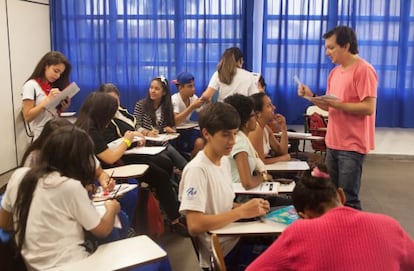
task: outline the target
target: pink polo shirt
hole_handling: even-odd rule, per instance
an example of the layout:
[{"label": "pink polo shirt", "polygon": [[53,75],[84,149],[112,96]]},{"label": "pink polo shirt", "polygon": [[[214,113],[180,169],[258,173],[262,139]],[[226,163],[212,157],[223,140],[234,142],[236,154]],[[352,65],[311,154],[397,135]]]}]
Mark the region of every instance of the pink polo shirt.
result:
[{"label": "pink polo shirt", "polygon": [[[371,115],[356,115],[332,108],[329,108],[329,116],[327,133],[326,138],[326,144],[329,148],[337,150],[354,151],[360,153],[365,154],[374,149],[375,135],[375,112]],[[340,66],[335,67],[329,74],[326,94],[334,95],[344,102],[361,102],[367,97],[377,97],[377,77],[374,67],[361,58],[350,67],[343,71]]]}]

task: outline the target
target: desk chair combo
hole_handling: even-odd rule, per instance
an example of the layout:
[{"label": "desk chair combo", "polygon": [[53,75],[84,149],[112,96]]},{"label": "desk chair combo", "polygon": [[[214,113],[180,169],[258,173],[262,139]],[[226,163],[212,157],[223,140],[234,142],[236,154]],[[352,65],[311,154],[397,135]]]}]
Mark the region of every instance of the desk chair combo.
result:
[{"label": "desk chair combo", "polygon": [[212,255],[211,260],[211,266],[213,271],[226,271],[226,267],[223,254],[221,248],[218,238],[217,234],[212,233],[211,238]]},{"label": "desk chair combo", "polygon": [[[310,106],[306,109],[305,116],[305,122],[304,124],[305,128],[305,132],[310,133],[314,136],[320,136],[325,137],[326,133],[327,124],[328,118],[328,111],[323,110],[318,107],[314,105]],[[326,147],[324,139],[323,141],[311,141],[312,148],[316,154],[319,151],[323,158],[326,152]],[[305,148],[305,140],[303,146],[303,152]]]}]

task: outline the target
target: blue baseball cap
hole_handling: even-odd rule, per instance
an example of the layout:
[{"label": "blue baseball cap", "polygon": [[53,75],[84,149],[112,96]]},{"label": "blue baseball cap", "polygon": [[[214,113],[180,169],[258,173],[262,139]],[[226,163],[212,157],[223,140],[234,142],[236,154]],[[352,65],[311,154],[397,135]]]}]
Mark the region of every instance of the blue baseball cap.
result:
[{"label": "blue baseball cap", "polygon": [[185,72],[183,72],[177,75],[177,79],[172,80],[172,83],[176,85],[181,85],[188,84],[194,82],[194,77],[191,73]]}]

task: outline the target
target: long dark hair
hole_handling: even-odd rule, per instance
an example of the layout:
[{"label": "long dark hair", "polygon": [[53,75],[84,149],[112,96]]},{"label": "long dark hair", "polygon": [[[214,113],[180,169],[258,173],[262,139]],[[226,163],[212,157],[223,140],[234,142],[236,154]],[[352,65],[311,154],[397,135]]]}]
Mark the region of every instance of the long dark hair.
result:
[{"label": "long dark hair", "polygon": [[258,93],[253,94],[249,97],[252,99],[254,107],[254,111],[257,112],[261,112],[263,110],[264,104],[263,98],[268,95],[265,94],[267,93],[262,92],[258,92]]},{"label": "long dark hair", "polygon": [[232,95],[225,98],[224,102],[229,104],[233,106],[237,111],[239,114],[240,120],[240,124],[239,129],[241,130],[251,118],[251,114],[253,110],[253,101],[248,97],[237,93]]},{"label": "long dark hair", "polygon": [[21,161],[21,166],[25,166],[24,165],[29,155],[34,151],[40,150],[47,140],[48,136],[55,130],[59,128],[64,126],[73,125],[69,120],[62,118],[56,118],[48,121],[45,125],[41,133],[37,139],[32,142],[26,150]]},{"label": "long dark hair", "polygon": [[110,93],[115,93],[119,98],[120,96],[120,92],[118,88],[114,84],[110,83],[105,83],[101,85],[100,85],[97,91],[97,92]]},{"label": "long dark hair", "polygon": [[55,82],[51,83],[52,87],[56,88],[63,89],[69,84],[69,77],[72,68],[71,64],[68,60],[65,55],[60,52],[56,51],[52,51],[45,54],[40,60],[36,66],[33,72],[30,76],[26,81],[38,78],[45,79],[45,69],[47,66],[54,65],[62,64],[66,67],[64,71],[59,78]]},{"label": "long dark hair", "polygon": [[[316,167],[311,170],[304,172],[297,183],[293,192],[292,197],[293,203],[297,212],[304,212],[304,210],[309,210],[321,215],[324,213],[326,206],[332,204],[336,200],[337,194],[337,189],[331,180],[330,180],[326,166],[322,164],[318,164]],[[317,172],[319,174],[311,174]]]},{"label": "long dark hair", "polygon": [[[163,93],[166,93],[162,97],[160,104],[163,123],[166,126],[171,126],[171,127],[175,126],[175,121],[171,99],[171,93],[168,81],[165,77],[160,76],[152,79],[151,82],[156,81],[160,82],[162,89]],[[155,110],[153,106],[153,101],[149,98],[149,91],[145,99],[143,104],[145,112],[151,117],[153,127],[158,126],[156,122]]]},{"label": "long dark hair", "polygon": [[110,121],[114,116],[118,109],[118,104],[115,98],[106,93],[100,92],[91,92],[87,97],[81,107],[79,111],[78,117],[75,123],[75,125],[89,132],[92,126],[95,126],[99,131],[103,131]]},{"label": "long dark hair", "polygon": [[34,192],[38,183],[39,179],[47,175],[52,172],[58,172],[61,176],[65,176],[80,181],[84,187],[93,182],[95,175],[95,162],[93,154],[94,146],[92,141],[87,133],[81,129],[71,125],[58,128],[48,137],[47,141],[40,150],[39,159],[39,163],[29,170],[22,180],[18,190],[16,201],[16,211],[17,225],[15,234],[17,237],[17,247],[20,251],[24,242],[30,208],[32,201]]}]

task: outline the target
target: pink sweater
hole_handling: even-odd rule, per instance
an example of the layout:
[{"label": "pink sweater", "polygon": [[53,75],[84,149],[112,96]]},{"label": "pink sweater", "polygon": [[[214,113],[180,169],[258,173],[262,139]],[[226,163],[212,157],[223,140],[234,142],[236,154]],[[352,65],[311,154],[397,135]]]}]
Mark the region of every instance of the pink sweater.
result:
[{"label": "pink sweater", "polygon": [[295,222],[285,230],[275,242],[246,269],[247,271],[286,270],[298,270],[302,271],[313,270],[328,271],[332,270],[339,271],[344,270],[359,271],[375,271],[414,270],[414,242],[396,221],[388,216],[358,211],[347,207],[338,207],[331,210],[321,217],[313,219],[303,219]]}]

